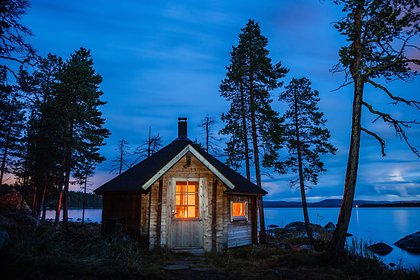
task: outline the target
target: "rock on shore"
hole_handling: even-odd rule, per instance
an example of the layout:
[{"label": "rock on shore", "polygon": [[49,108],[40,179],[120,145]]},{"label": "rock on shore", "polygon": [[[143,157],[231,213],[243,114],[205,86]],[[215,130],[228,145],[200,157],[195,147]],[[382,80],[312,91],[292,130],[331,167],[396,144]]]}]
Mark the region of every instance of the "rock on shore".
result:
[{"label": "rock on shore", "polygon": [[394,244],[400,248],[412,253],[419,254],[420,254],[420,231],[417,232],[409,235],[408,235],[394,243]]},{"label": "rock on shore", "polygon": [[384,256],[390,253],[393,249],[392,247],[385,243],[379,242],[381,243],[378,243],[368,246],[368,249],[373,252],[379,255]]}]

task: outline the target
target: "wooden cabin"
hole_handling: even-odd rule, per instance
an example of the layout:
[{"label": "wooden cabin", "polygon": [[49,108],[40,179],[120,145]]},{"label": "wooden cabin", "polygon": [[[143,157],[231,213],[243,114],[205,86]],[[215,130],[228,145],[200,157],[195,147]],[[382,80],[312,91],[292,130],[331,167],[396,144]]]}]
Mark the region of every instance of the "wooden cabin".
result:
[{"label": "wooden cabin", "polygon": [[124,231],[148,244],[149,248],[157,247],[166,247],[173,250],[197,250],[219,252],[224,249],[256,243],[258,239],[257,206],[257,199],[266,194],[266,192],[193,143],[187,136],[187,118],[178,118],[178,138],[154,154],[98,188],[93,192],[103,196],[102,231],[105,235],[118,231]]}]

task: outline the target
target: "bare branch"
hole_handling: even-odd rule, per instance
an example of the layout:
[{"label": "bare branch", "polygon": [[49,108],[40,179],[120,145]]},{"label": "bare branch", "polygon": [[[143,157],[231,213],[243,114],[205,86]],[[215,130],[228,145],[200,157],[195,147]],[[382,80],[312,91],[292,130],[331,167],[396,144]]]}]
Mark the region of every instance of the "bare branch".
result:
[{"label": "bare branch", "polygon": [[333,92],[340,90],[340,89],[349,85],[353,83],[353,81],[349,81],[351,82],[346,82],[341,85],[337,88],[333,90],[330,91]]},{"label": "bare branch", "polygon": [[385,92],[391,99],[395,101],[393,104],[398,104],[396,103],[400,102],[404,103],[409,106],[413,106],[417,108],[418,109],[420,109],[420,102],[415,100],[409,100],[396,96],[395,96],[385,87],[369,79],[368,79],[365,81],[372,85],[376,88],[378,88]]},{"label": "bare branch", "polygon": [[409,139],[404,129],[405,128],[409,128],[413,124],[420,124],[420,122],[416,121],[417,120],[410,121],[406,121],[394,119],[390,114],[384,113],[380,111],[373,109],[372,105],[369,104],[364,101],[361,103],[373,114],[380,116],[380,117],[384,122],[389,123],[390,126],[394,127],[396,133],[400,138],[402,140],[407,144],[413,153],[420,157],[420,151],[418,150],[410,144]]},{"label": "bare branch", "polygon": [[407,47],[411,47],[416,49],[419,50],[420,50],[420,48],[414,45],[407,45]]},{"label": "bare branch", "polygon": [[383,158],[385,155],[386,157],[385,150],[385,141],[376,134],[362,127],[361,126],[361,131],[363,131],[368,134],[372,136],[377,139],[381,146],[381,150]]}]

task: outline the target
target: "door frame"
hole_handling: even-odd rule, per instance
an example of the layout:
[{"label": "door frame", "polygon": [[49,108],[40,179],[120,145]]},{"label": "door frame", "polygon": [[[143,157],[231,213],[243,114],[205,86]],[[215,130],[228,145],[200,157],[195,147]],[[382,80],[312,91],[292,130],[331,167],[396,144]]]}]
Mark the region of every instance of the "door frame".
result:
[{"label": "door frame", "polygon": [[[203,223],[206,212],[204,208],[204,199],[205,199],[203,183],[204,183],[204,178],[200,177],[192,177],[171,177],[169,181],[169,186],[167,194],[168,208],[167,213],[168,213],[167,217],[168,223],[167,222],[168,244],[168,248],[177,248],[173,245],[174,243],[172,235],[172,223],[175,218],[175,213],[176,203],[175,199],[176,187],[176,182],[181,181],[186,182],[198,182],[199,218],[195,219],[194,218],[194,222],[199,222],[200,226],[201,235],[203,238],[201,241],[201,247],[204,247],[204,226]],[[188,223],[188,220],[178,221],[179,222],[183,222]],[[196,246],[192,248],[197,248]]]}]

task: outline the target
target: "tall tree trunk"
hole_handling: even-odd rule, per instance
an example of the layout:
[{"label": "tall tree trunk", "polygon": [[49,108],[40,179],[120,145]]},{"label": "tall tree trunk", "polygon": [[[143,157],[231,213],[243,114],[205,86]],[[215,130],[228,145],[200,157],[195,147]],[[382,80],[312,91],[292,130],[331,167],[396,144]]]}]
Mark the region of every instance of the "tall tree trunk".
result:
[{"label": "tall tree trunk", "polygon": [[6,167],[7,158],[8,150],[10,143],[10,136],[12,123],[10,121],[7,132],[6,139],[4,146],[4,151],[2,157],[1,167],[0,174],[0,186],[3,182],[3,179]]},{"label": "tall tree trunk", "polygon": [[[70,171],[70,166],[69,159],[67,159],[65,169],[66,169],[65,176],[64,186],[63,193],[63,226],[66,228],[68,225],[68,207],[69,199],[68,195],[69,191]],[[66,156],[69,157],[69,155]]]},{"label": "tall tree trunk", "polygon": [[5,171],[6,165],[7,156],[8,144],[6,143],[4,152],[2,156],[1,168],[0,173],[0,186],[3,182],[3,179]]},{"label": "tall tree trunk", "polygon": [[249,152],[248,135],[248,131],[246,114],[245,99],[245,93],[243,87],[242,80],[240,85],[241,99],[241,108],[243,135],[244,146],[245,154],[246,177],[249,181],[251,180],[250,173],[250,159]]},{"label": "tall tree trunk", "polygon": [[56,209],[55,224],[56,229],[59,225],[61,210],[62,204],[63,192],[63,188],[61,182],[59,188],[58,192],[57,207]]},{"label": "tall tree trunk", "polygon": [[363,97],[364,82],[362,74],[359,70],[361,66],[362,56],[361,34],[362,30],[362,12],[364,4],[364,1],[360,1],[354,14],[355,24],[355,37],[352,49],[354,52],[354,57],[350,69],[352,77],[354,81],[354,94],[352,118],[352,130],[350,142],[350,148],[347,165],[344,193],[337,224],[335,231],[329,245],[328,251],[333,256],[344,254],[346,237],[351,215],[355,192],[358,167],[359,157],[362,107]]},{"label": "tall tree trunk", "polygon": [[148,142],[147,153],[147,157],[150,157],[151,155],[151,127],[149,127]]},{"label": "tall tree trunk", "polygon": [[84,224],[85,213],[86,203],[86,196],[87,184],[87,180],[88,176],[87,175],[87,170],[86,173],[84,185],[83,199],[82,216],[82,224]]},{"label": "tall tree trunk", "polygon": [[[40,208],[37,214],[37,217],[38,219],[41,213],[41,209],[43,210],[46,208],[45,205],[45,199],[46,195],[47,185],[48,184],[44,183],[44,187],[42,192],[41,201],[41,205],[40,203],[39,208]],[[42,213],[43,213],[42,216],[42,220],[46,220],[45,219],[44,211]]]},{"label": "tall tree trunk", "polygon": [[205,125],[206,137],[206,151],[208,154],[209,150],[209,120],[207,117]]},{"label": "tall tree trunk", "polygon": [[66,135],[69,142],[66,146],[65,153],[66,153],[65,158],[65,177],[64,181],[63,198],[63,224],[64,228],[67,228],[68,224],[69,193],[70,175],[71,166],[72,142],[73,123],[70,118],[70,116],[68,116],[68,126]]},{"label": "tall tree trunk", "polygon": [[123,142],[121,142],[120,145],[120,152],[119,167],[119,174],[118,172],[119,176],[122,172],[123,164]]},{"label": "tall tree trunk", "polygon": [[300,138],[299,124],[298,113],[298,105],[296,93],[294,95],[294,113],[295,121],[294,119],[295,125],[295,134],[297,146],[298,167],[299,177],[299,181],[302,203],[302,207],[304,218],[306,231],[311,244],[314,244],[314,241],[311,228],[310,227],[310,221],[308,213],[306,198],[305,189],[305,185],[303,175],[303,167],[301,147]]},{"label": "tall tree trunk", "polygon": [[32,197],[32,215],[35,217],[39,216],[38,215],[38,189],[35,185],[34,188],[34,193]]},{"label": "tall tree trunk", "polygon": [[[255,94],[253,86],[253,74],[251,71],[250,76],[250,105],[251,127],[251,131],[253,150],[255,170],[256,182],[258,187],[262,188],[261,178],[261,174],[259,156],[258,138],[256,122],[255,105]],[[264,244],[266,241],[266,237],[265,220],[264,216],[263,201],[261,196],[258,200],[259,213],[260,221],[260,243]]]}]

